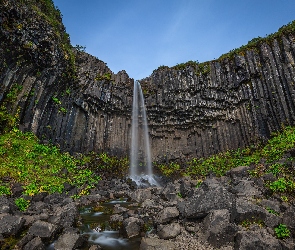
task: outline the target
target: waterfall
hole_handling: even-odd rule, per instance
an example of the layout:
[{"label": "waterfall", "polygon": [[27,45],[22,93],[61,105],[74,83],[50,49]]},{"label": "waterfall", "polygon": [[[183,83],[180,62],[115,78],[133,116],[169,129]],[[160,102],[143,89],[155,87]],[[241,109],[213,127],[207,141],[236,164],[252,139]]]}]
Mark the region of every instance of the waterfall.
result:
[{"label": "waterfall", "polygon": [[[157,182],[154,178],[152,169],[151,154],[149,139],[147,118],[145,105],[143,93],[139,82],[135,80],[134,84],[133,97],[132,117],[131,140],[130,166],[130,178],[134,180],[138,185],[144,180],[148,181],[150,185],[154,185],[158,186]],[[140,117],[142,126],[139,126],[139,121]],[[141,130],[143,134],[139,134],[139,130]],[[141,159],[139,158],[141,155]]]}]

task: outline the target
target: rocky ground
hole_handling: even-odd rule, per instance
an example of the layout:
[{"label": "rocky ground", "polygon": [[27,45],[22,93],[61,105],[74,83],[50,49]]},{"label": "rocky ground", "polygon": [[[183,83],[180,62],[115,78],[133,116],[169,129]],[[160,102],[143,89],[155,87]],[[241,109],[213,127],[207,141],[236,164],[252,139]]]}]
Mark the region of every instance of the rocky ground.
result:
[{"label": "rocky ground", "polygon": [[[199,186],[197,181],[186,178],[167,183],[162,187],[137,188],[133,181],[116,179],[100,181],[96,188],[92,190],[91,194],[75,200],[70,197],[78,191],[73,187],[67,187],[67,194],[50,194],[42,193],[31,197],[23,196],[21,186],[16,184],[13,188],[13,193],[12,197],[0,196],[0,239],[1,249],[24,249],[25,250],[44,249],[49,242],[55,240],[54,249],[89,249],[93,250],[102,248],[87,243],[87,238],[78,231],[77,226],[82,222],[79,213],[79,207],[91,204],[95,206],[107,200],[122,197],[126,197],[138,204],[138,208],[126,208],[118,204],[114,206],[110,221],[121,226],[122,235],[127,238],[142,237],[140,250],[173,249],[295,249],[295,219],[294,221],[295,207],[293,202],[284,202],[279,195],[270,195],[269,190],[265,188],[264,181],[275,178],[270,173],[260,178],[253,178],[248,173],[249,167],[239,167],[227,172],[226,176],[219,178],[210,176]],[[20,212],[14,202],[19,196],[30,200],[30,205],[25,212]],[[275,230],[280,224],[286,225],[290,231],[286,238],[279,238]],[[11,246],[16,238],[17,244],[12,248]],[[287,232],[280,228],[279,233]]]}]

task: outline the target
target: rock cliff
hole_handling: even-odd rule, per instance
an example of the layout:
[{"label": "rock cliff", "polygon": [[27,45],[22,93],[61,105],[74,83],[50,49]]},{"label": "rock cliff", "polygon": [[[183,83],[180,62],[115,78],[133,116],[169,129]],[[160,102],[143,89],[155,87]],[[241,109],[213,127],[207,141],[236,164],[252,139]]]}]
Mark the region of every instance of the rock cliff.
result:
[{"label": "rock cliff", "polygon": [[[15,1],[2,0],[0,7],[0,104],[11,113],[19,115],[21,129],[33,131],[41,140],[59,144],[62,149],[72,152],[103,151],[118,155],[128,155],[130,146],[131,116],[133,81],[124,70],[114,74],[104,62],[82,51],[71,47],[58,10],[54,8],[52,2],[48,0],[37,1],[33,0]],[[271,133],[280,129],[286,125],[294,125],[295,113],[294,99],[295,65],[295,24],[291,23],[267,39],[259,39],[244,47],[216,60],[204,63],[190,62],[172,67],[160,67],[147,78],[140,80],[145,96],[150,129],[153,160],[175,159],[185,159],[206,156],[230,149],[242,148],[270,137]]]}]

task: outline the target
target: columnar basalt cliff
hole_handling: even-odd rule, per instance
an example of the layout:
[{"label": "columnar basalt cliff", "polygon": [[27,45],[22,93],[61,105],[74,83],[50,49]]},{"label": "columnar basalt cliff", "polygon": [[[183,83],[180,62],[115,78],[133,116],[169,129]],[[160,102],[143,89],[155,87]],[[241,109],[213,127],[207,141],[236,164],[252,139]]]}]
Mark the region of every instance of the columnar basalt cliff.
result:
[{"label": "columnar basalt cliff", "polygon": [[[0,103],[7,108],[10,113],[19,113],[21,129],[33,131],[41,140],[59,144],[62,149],[72,152],[103,151],[119,155],[128,155],[130,146],[132,93],[133,81],[124,70],[115,74],[100,60],[86,53],[71,47],[60,18],[59,12],[51,7],[32,1],[3,1],[0,6]],[[205,156],[230,149],[242,148],[268,138],[272,132],[281,129],[283,125],[294,124],[295,114],[294,98],[295,66],[295,32],[291,29],[287,29],[270,39],[258,41],[252,46],[207,63],[186,63],[171,68],[161,67],[154,71],[151,76],[140,81],[143,87],[149,120],[153,160],[173,159],[186,159]]]}]

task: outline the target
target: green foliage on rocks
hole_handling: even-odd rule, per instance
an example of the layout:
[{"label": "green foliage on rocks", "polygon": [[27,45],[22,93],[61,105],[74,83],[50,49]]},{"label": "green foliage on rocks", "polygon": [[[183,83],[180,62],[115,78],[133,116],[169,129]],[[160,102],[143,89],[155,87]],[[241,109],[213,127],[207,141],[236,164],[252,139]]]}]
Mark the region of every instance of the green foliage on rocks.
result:
[{"label": "green foliage on rocks", "polygon": [[23,198],[17,198],[16,200],[15,198],[15,203],[17,207],[18,207],[20,211],[24,211],[29,207],[30,203],[30,201]]},{"label": "green foliage on rocks", "polygon": [[[249,174],[254,177],[260,177],[266,174],[272,173],[277,180],[270,182],[265,182],[265,186],[272,192],[280,193],[282,198],[283,196],[287,202],[293,196],[295,189],[295,175],[292,166],[294,163],[295,159],[289,156],[288,155],[289,150],[293,150],[295,143],[295,127],[288,126],[282,132],[273,134],[273,137],[264,145],[251,146],[244,149],[231,150],[210,156],[206,158],[196,158],[186,163],[181,167],[178,163],[158,164],[156,165],[157,169],[164,175],[168,177],[186,175],[198,179],[203,179],[211,173],[213,173],[217,176],[222,176],[229,170],[239,166],[252,166],[252,170],[249,171]],[[262,160],[265,163],[261,163]]]},{"label": "green foliage on rocks", "polygon": [[244,55],[246,51],[250,49],[257,50],[260,45],[264,43],[265,43],[269,44],[273,42],[273,40],[277,39],[281,40],[281,36],[286,36],[290,34],[295,32],[295,20],[291,22],[290,21],[287,25],[283,25],[277,32],[270,34],[265,37],[259,37],[251,39],[247,44],[235,49],[234,49],[227,53],[220,56],[218,60],[222,60],[226,58],[231,58],[235,55],[237,54]]},{"label": "green foliage on rocks", "polygon": [[11,131],[0,136],[0,150],[1,154],[0,161],[0,190],[2,194],[9,194],[10,192],[9,187],[12,183],[17,182],[22,184],[24,189],[24,193],[28,195],[34,195],[40,192],[46,192],[50,193],[59,192],[63,192],[65,182],[78,187],[80,189],[80,195],[87,194],[88,190],[99,181],[100,177],[84,166],[87,162],[87,157],[83,156],[78,158],[73,157],[67,153],[61,153],[59,149],[56,146],[40,144],[36,136],[29,132],[24,133],[15,128],[11,130]]},{"label": "green foliage on rocks", "polygon": [[274,229],[276,234],[277,238],[282,239],[290,237],[290,231],[285,224],[280,224]]}]

